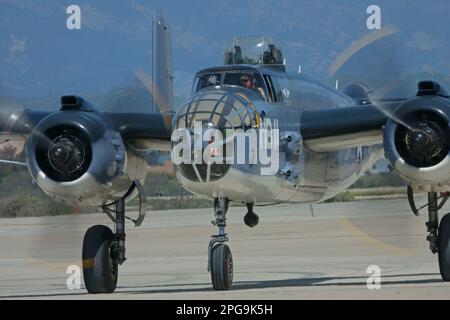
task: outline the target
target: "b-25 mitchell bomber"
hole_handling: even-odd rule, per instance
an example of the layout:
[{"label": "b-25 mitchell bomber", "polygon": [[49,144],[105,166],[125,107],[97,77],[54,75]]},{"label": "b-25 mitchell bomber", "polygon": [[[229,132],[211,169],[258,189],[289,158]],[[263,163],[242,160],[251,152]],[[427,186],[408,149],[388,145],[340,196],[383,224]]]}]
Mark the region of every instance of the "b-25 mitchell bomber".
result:
[{"label": "b-25 mitchell bomber", "polygon": [[406,99],[373,99],[366,87],[353,82],[340,91],[334,90],[304,75],[287,73],[281,48],[270,38],[235,38],[224,53],[224,65],[205,69],[196,73],[191,97],[178,108],[173,108],[173,98],[170,27],[164,15],[157,14],[153,24],[153,73],[151,78],[142,73],[137,73],[152,95],[154,104],[160,112],[138,113],[101,113],[84,98],[74,95],[62,96],[60,110],[41,111],[23,110],[13,112],[0,110],[0,129],[2,134],[26,140],[26,165],[34,181],[52,199],[65,204],[79,206],[100,206],[113,222],[114,229],[99,224],[88,229],[83,240],[82,261],[85,285],[89,293],[112,293],[116,289],[119,267],[126,260],[125,241],[125,203],[135,197],[140,199],[139,217],[133,221],[138,227],[144,218],[146,199],[142,186],[147,170],[144,154],[151,149],[170,151],[180,185],[194,194],[214,200],[213,217],[219,232],[211,238],[208,249],[208,265],[214,290],[230,290],[233,282],[233,260],[226,231],[228,206],[231,201],[247,205],[243,221],[250,227],[255,227],[259,221],[254,206],[284,203],[312,203],[327,200],[349,187],[378,160],[385,156],[393,169],[409,186],[407,192],[413,213],[418,214],[414,199],[414,191],[428,192],[428,239],[431,251],[437,253],[442,280],[450,281],[450,218],[448,214],[439,219],[438,212],[449,197],[450,187],[450,96],[436,81],[419,82],[416,96]]}]

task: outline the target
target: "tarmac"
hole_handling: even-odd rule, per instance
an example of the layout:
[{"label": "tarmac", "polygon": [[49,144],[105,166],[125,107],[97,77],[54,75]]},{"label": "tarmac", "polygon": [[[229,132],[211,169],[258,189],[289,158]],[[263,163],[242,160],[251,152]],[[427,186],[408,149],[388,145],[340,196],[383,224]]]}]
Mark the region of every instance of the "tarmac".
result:
[{"label": "tarmac", "polygon": [[131,223],[127,224],[127,260],[120,268],[116,293],[95,295],[86,293],[80,272],[82,239],[85,231],[94,224],[113,225],[104,214],[77,214],[66,216],[31,218],[0,219],[0,299],[171,299],[182,300],[211,299],[215,300],[318,299],[450,299],[450,284],[441,280],[437,259],[430,251],[426,239],[426,212],[420,217],[414,217],[405,199],[389,199],[319,204],[310,205],[288,204],[254,208],[260,218],[260,225],[250,229],[242,223],[246,207],[229,207],[227,232],[234,262],[234,283],[231,291],[213,291],[207,267],[207,247],[211,235],[216,233],[216,228],[210,223],[213,218],[213,209],[192,209],[149,212],[142,226],[136,229]]}]

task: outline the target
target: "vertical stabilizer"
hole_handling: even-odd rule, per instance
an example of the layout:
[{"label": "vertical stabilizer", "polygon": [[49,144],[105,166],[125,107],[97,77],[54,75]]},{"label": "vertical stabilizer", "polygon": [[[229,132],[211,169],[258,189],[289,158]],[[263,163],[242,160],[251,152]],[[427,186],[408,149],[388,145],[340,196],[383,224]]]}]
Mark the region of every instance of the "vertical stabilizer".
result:
[{"label": "vertical stabilizer", "polygon": [[153,60],[152,71],[152,83],[150,84],[152,87],[153,100],[152,111],[168,112],[173,110],[174,97],[173,88],[173,76],[172,55],[171,28],[169,22],[165,14],[160,10],[156,10],[153,21],[153,30],[152,53]]}]

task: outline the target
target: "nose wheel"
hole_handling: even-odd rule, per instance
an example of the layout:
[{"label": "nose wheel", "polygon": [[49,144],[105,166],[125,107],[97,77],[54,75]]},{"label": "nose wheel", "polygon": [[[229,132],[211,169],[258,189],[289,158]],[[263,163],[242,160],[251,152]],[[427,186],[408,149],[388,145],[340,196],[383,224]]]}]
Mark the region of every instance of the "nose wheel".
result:
[{"label": "nose wheel", "polygon": [[218,235],[213,235],[208,247],[208,270],[211,274],[212,285],[215,290],[230,290],[233,282],[233,260],[230,248],[225,244],[228,240],[227,234],[225,233],[226,221],[226,215],[228,208],[229,200],[226,198],[217,199],[217,197],[214,202],[215,220],[211,222],[216,226],[217,226],[219,230]]},{"label": "nose wheel", "polygon": [[211,260],[211,277],[214,290],[230,290],[232,286],[233,280],[233,261],[231,251],[229,247],[225,244],[221,243],[215,246],[212,251]]}]

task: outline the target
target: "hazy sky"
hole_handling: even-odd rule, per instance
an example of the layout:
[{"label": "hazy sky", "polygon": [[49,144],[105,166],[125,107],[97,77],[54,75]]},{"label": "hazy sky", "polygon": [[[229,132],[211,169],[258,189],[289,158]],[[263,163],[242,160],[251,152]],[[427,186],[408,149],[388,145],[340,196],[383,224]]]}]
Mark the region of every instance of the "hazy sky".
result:
[{"label": "hazy sky", "polygon": [[[280,0],[276,1],[254,0],[224,1],[213,0],[195,1],[124,1],[120,0],[76,1],[81,9],[81,30],[68,30],[66,8],[74,2],[63,0],[34,1],[30,0],[0,0],[0,95],[33,96],[57,95],[66,92],[86,92],[105,91],[128,85],[133,82],[133,71],[140,68],[151,74],[151,18],[154,7],[162,8],[172,21],[176,91],[179,96],[188,94],[193,73],[202,68],[221,64],[223,45],[234,36],[265,35],[273,36],[281,43],[290,70],[296,70],[300,64],[306,72],[320,79],[326,79],[328,68],[343,51],[356,41],[371,32],[366,25],[367,15],[366,10],[370,4],[380,5],[382,27],[395,26],[399,31],[398,46],[394,48],[405,72],[439,71],[446,74],[450,73],[450,35],[447,30],[450,19],[450,3],[446,1],[418,1],[414,0],[378,1],[323,0],[319,1]],[[378,48],[373,56],[365,56],[363,63],[359,60],[357,71],[364,71],[367,62],[373,63],[376,67],[367,67],[367,73],[375,72],[384,61],[383,50]],[[385,60],[392,59],[392,53],[388,53]]]}]

